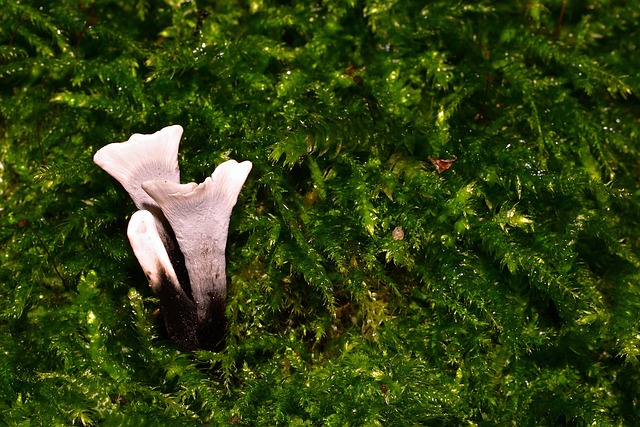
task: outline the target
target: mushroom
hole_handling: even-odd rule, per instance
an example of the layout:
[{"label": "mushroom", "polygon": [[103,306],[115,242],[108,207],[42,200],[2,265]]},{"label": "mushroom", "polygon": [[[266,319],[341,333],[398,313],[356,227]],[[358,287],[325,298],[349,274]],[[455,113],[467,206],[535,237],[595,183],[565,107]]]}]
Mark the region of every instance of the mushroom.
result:
[{"label": "mushroom", "polygon": [[179,184],[179,173],[177,154],[182,127],[177,125],[167,127],[151,135],[134,134],[127,142],[108,144],[95,154],[94,161],[123,185],[139,210],[130,219],[127,234],[134,252],[154,292],[158,297],[169,336],[177,343],[188,349],[212,348],[221,343],[225,329],[226,279],[225,251],[231,213],[241,189],[252,167],[249,161],[239,163],[232,159],[223,163],[202,183]]},{"label": "mushroom", "polygon": [[200,346],[195,304],[182,288],[157,229],[155,217],[148,210],[139,210],[132,215],[128,225],[127,234],[134,253],[140,264],[148,280],[154,294],[158,296],[168,334],[175,342],[186,348],[194,349]]},{"label": "mushroom", "polygon": [[189,275],[193,300],[196,306],[197,320],[202,330],[224,330],[224,311],[226,300],[225,250],[231,213],[241,189],[252,167],[251,161],[239,163],[234,160],[229,160],[219,165],[212,174],[202,183],[177,184],[167,180],[155,180],[142,183],[142,187],[160,207],[175,234],[180,249],[184,257],[186,268]]},{"label": "mushroom", "polygon": [[93,159],[95,163],[121,183],[138,209],[149,211],[156,221],[155,228],[164,246],[184,291],[189,292],[189,280],[187,271],[184,265],[184,258],[179,248],[172,230],[162,212],[156,203],[141,187],[142,182],[157,179],[161,179],[176,183],[180,182],[180,174],[177,156],[183,129],[180,125],[172,125],[152,134],[134,134],[125,142],[109,144],[97,151]]}]

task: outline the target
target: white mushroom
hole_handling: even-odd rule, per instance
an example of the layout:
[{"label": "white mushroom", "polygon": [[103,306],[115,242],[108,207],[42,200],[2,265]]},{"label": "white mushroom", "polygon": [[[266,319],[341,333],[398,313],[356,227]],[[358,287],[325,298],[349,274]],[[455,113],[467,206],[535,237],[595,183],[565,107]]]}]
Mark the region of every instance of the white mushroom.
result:
[{"label": "white mushroom", "polygon": [[94,162],[121,183],[130,196],[137,208],[151,212],[156,221],[156,229],[163,243],[183,287],[188,290],[189,286],[188,275],[184,266],[184,260],[171,229],[157,204],[141,187],[142,182],[150,180],[159,179],[179,183],[180,175],[177,155],[183,128],[179,125],[172,125],[152,134],[133,134],[126,142],[109,144],[100,149],[94,156]]},{"label": "white mushroom", "polygon": [[233,160],[222,163],[202,184],[179,184],[178,148],[183,129],[176,124],[149,135],[135,134],[126,142],[109,144],[95,153],[94,162],[120,182],[132,198],[139,211],[132,215],[127,233],[134,252],[155,294],[159,299],[168,333],[172,339],[188,349],[211,348],[221,343],[225,328],[226,283],[225,252],[230,216],[240,191],[252,167],[249,161],[239,163]]},{"label": "white mushroom", "polygon": [[127,234],[133,250],[145,274],[154,293],[158,296],[168,334],[176,342],[189,349],[211,346],[215,342],[213,337],[205,335],[208,342],[203,342],[195,304],[180,286],[177,276],[156,227],[156,220],[150,212],[145,210],[140,210],[133,214],[129,222]]},{"label": "white mushroom", "polygon": [[225,252],[230,216],[240,191],[252,167],[251,161],[239,163],[233,160],[222,163],[202,184],[178,184],[165,180],[146,181],[141,186],[159,205],[174,232],[181,251],[184,256],[186,268],[190,279],[192,296],[197,308],[199,322],[203,322],[212,315],[212,309],[217,312],[224,309],[226,296]]}]

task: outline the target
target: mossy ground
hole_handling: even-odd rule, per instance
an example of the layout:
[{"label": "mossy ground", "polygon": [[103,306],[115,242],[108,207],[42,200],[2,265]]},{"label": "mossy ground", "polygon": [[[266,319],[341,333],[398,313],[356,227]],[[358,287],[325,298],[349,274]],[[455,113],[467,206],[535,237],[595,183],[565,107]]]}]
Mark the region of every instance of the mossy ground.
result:
[{"label": "mossy ground", "polygon": [[[127,1],[49,2],[1,0],[0,5],[0,332],[0,425],[536,425],[640,425],[640,265],[639,46],[640,3],[619,1],[400,2],[396,1]],[[171,123],[185,127],[180,154],[182,181],[200,181],[228,157],[255,164],[233,214],[228,249],[227,345],[222,352],[182,352],[165,337],[153,297],[126,240],[126,221],[135,208],[118,184],[91,162],[94,152],[107,143],[126,140],[132,133],[152,133]]]}]

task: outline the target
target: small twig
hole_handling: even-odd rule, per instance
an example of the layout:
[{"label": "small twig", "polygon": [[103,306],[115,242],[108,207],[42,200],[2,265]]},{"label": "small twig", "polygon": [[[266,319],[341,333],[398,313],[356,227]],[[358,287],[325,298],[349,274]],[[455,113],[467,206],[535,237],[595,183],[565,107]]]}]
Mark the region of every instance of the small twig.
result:
[{"label": "small twig", "polygon": [[554,42],[555,41],[557,40],[559,35],[561,25],[563,21],[565,11],[566,7],[566,0],[562,0],[562,3],[560,13],[556,25],[552,34],[552,38]]},{"label": "small twig", "polygon": [[16,37],[18,32],[22,25],[24,20],[24,16],[23,18],[21,18],[12,34],[10,39],[7,45],[7,47],[11,47]]},{"label": "small twig", "polygon": [[362,95],[365,102],[365,104],[368,108],[371,117],[374,124],[378,123],[376,119],[377,107],[377,102],[374,97],[370,94],[364,84],[362,77],[356,74],[353,78],[354,83],[359,86],[360,86],[363,93]]},{"label": "small twig", "polygon": [[209,12],[207,10],[203,9],[199,9],[197,12],[197,23],[196,28],[194,31],[194,36],[199,34],[201,32],[203,23],[205,18],[209,16]]},{"label": "small twig", "polygon": [[64,287],[67,287],[66,281],[61,274],[57,266],[53,257],[41,238],[35,229],[27,219],[23,218],[18,221],[18,226],[21,228],[28,227],[34,234],[39,243],[44,250],[57,275],[60,279]]},{"label": "small twig", "polygon": [[45,163],[44,151],[43,148],[41,134],[41,125],[39,122],[36,128],[36,132],[37,136],[38,144],[41,160],[41,164],[44,165]]}]

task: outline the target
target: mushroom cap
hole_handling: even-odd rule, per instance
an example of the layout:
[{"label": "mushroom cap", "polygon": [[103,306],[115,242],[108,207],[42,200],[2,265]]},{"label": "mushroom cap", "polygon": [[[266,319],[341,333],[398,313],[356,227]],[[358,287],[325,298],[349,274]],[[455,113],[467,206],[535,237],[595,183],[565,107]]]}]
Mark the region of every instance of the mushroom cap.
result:
[{"label": "mushroom cap", "polygon": [[[142,187],[158,205],[169,222],[177,237],[181,249],[184,253],[188,248],[182,246],[185,234],[192,235],[195,229],[200,237],[214,234],[215,224],[228,226],[231,212],[236,202],[240,191],[252,167],[252,163],[248,161],[240,163],[234,160],[229,160],[219,165],[210,176],[201,184],[192,183],[180,184],[167,180],[155,180],[142,182]],[[195,242],[184,241],[185,245],[190,245]]]},{"label": "mushroom cap", "polygon": [[125,142],[109,144],[99,150],[94,156],[94,162],[121,183],[139,209],[147,209],[158,206],[141,187],[141,183],[145,181],[160,179],[178,183],[180,179],[180,175],[177,156],[180,140],[184,129],[179,125],[172,125],[152,134],[134,134]]}]

